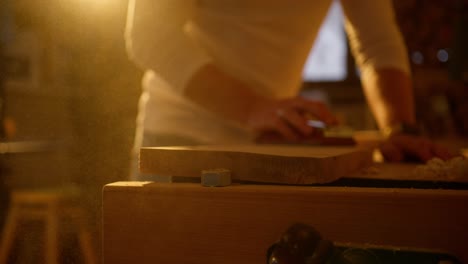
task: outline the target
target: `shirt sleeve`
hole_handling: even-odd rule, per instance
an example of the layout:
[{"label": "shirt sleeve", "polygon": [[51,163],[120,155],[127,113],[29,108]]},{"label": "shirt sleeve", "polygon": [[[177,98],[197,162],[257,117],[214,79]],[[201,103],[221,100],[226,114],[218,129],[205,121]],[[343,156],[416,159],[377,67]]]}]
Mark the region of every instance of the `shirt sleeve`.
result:
[{"label": "shirt sleeve", "polygon": [[410,75],[410,70],[407,51],[401,34],[395,19],[392,3],[390,0],[342,0],[341,2],[345,16],[345,28],[347,32],[350,43],[351,50],[359,67],[363,76],[370,74],[376,70],[382,68],[389,68],[398,69]]},{"label": "shirt sleeve", "polygon": [[185,29],[192,16],[195,6],[195,0],[130,0],[128,11],[127,22],[125,34],[126,46],[130,57],[140,68],[152,70],[159,75],[175,89],[179,92],[182,93],[188,81],[198,69],[211,61],[210,57],[187,35]]}]

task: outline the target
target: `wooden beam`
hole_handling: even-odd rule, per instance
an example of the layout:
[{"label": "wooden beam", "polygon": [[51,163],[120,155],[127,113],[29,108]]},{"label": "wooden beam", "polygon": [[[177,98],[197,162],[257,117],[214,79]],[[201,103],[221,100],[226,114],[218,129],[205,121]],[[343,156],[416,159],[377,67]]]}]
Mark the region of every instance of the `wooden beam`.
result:
[{"label": "wooden beam", "polygon": [[253,263],[264,263],[267,248],[294,222],[302,222],[313,226],[327,239],[342,243],[371,244],[449,252],[459,258],[463,264],[468,262],[468,190],[436,190],[330,187],[285,186],[275,185],[232,185],[228,187],[203,187],[198,184],[178,183],[120,182],[105,186],[103,193],[103,253],[105,263]]}]

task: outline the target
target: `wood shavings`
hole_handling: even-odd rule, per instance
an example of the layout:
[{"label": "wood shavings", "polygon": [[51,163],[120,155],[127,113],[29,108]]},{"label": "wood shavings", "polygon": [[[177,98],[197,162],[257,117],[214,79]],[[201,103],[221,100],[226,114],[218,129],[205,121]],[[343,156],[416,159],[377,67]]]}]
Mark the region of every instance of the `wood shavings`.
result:
[{"label": "wood shavings", "polygon": [[449,180],[468,179],[468,160],[463,157],[456,157],[446,161],[444,161],[438,158],[434,158],[430,160],[424,165],[420,165],[415,168],[413,172],[413,176],[423,176],[426,178],[431,178],[437,180]]}]

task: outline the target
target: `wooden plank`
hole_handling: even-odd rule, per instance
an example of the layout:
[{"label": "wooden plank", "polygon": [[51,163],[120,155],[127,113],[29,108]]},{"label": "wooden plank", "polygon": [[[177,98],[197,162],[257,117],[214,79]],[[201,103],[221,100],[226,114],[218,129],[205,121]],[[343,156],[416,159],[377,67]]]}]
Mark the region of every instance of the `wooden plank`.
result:
[{"label": "wooden plank", "polygon": [[268,183],[301,184],[327,183],[367,166],[372,162],[372,151],[350,147],[317,147],[278,145],[228,145],[226,146],[165,147],[142,148],[140,152],[140,172],[145,173],[174,176],[199,177],[202,170],[219,168],[230,169],[233,180],[263,182]]},{"label": "wooden plank", "polygon": [[393,246],[400,248],[415,248],[446,252],[456,255],[464,263],[468,263],[468,191],[367,188],[253,185],[235,185],[217,188],[185,183],[172,184],[135,182],[121,182],[105,186],[103,193],[103,249],[104,263],[207,263],[264,263],[266,250],[292,223],[301,222],[314,226],[325,238],[341,243],[370,244]]}]

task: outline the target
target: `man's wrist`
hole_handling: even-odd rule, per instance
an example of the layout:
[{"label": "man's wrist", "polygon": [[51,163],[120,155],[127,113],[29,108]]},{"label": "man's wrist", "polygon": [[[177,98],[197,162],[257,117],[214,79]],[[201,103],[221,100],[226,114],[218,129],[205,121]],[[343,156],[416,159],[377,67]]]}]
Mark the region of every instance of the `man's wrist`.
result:
[{"label": "man's wrist", "polygon": [[401,122],[402,123],[397,123],[390,126],[388,126],[382,129],[382,133],[384,137],[385,138],[389,138],[397,134],[401,134],[408,135],[418,136],[422,135],[422,130],[420,126],[416,124],[413,124]]}]

